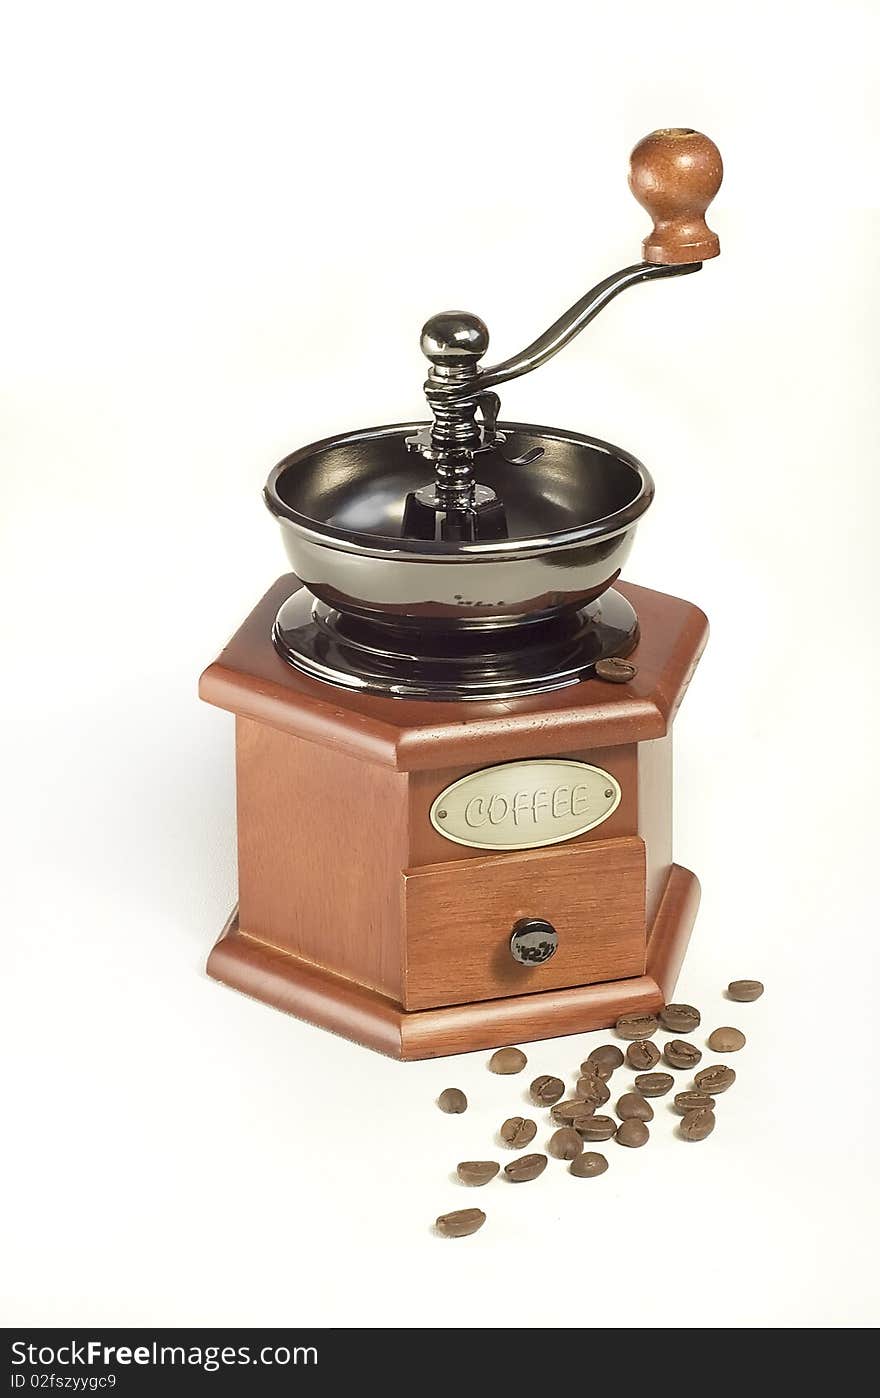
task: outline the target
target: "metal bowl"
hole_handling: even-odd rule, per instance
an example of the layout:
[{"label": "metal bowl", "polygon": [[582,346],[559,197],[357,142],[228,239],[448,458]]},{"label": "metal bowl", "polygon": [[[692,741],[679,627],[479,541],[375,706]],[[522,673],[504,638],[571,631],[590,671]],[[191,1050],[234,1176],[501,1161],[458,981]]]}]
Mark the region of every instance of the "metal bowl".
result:
[{"label": "metal bowl", "polygon": [[431,467],[405,447],[405,439],[426,424],[413,422],[339,435],[302,448],[282,460],[270,474],[264,493],[267,506],[279,522],[290,565],[310,593],[341,613],[419,627],[492,629],[580,608],[600,597],[618,577],[631,548],[636,524],[653,499],[654,485],[644,465],[624,450],[594,438],[543,427],[514,423],[498,424],[508,435],[503,451],[514,457],[540,446],[544,454],[534,463],[516,466],[492,450],[477,456],[476,478],[496,491],[505,505],[510,538],[500,541],[466,543],[422,541],[400,536],[406,495],[432,482]]}]

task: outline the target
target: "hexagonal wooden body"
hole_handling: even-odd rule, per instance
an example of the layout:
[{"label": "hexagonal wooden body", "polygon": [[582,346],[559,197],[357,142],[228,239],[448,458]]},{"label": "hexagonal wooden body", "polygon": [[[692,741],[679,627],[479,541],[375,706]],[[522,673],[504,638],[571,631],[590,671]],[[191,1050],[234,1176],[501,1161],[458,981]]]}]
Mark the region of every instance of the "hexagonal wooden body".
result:
[{"label": "hexagonal wooden body", "polygon": [[[620,687],[593,679],[548,695],[506,702],[442,704],[361,696],[310,680],[280,660],[269,639],[274,613],[299,583],[289,574],[274,585],[200,682],[201,697],[236,714],[239,906],[208,960],[208,974],[269,1003],[399,1058],[419,1058],[610,1025],[623,1012],[658,1006],[671,994],[700,898],[696,878],[672,862],[671,724],[709,631],[703,614],[689,603],[630,585],[618,585],[637,609],[641,627],[634,681]],[[584,760],[612,774],[621,786],[621,802],[605,822],[566,843],[511,853],[489,852],[452,843],[433,827],[428,814],[435,797],[460,776],[504,762],[541,756]],[[547,918],[560,934],[557,953],[542,965],[522,966],[508,952],[512,925],[525,916]]]}]

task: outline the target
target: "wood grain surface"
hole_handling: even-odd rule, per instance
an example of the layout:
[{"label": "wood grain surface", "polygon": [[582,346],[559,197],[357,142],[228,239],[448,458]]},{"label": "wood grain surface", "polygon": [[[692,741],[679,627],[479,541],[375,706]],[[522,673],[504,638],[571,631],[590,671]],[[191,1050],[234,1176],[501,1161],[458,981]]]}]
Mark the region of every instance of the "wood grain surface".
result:
[{"label": "wood grain surface", "polygon": [[386,765],[362,761],[337,748],[317,746],[248,719],[237,718],[237,791],[240,922],[251,936],[399,999],[402,995],[402,957],[400,882],[407,855],[407,777]]},{"label": "wood grain surface", "polygon": [[391,1000],[242,934],[235,911],[209,957],[208,975],[261,1001],[390,1056],[410,1061],[584,1032],[613,1025],[622,1014],[656,1010],[671,998],[699,904],[699,885],[693,874],[677,865],[671,868],[648,944],[646,974],[610,983],[556,990],[423,1011],[405,1012]]},{"label": "wood grain surface", "polygon": [[[645,967],[645,849],[638,836],[489,857],[463,864],[441,864],[403,873],[405,961],[403,1006],[407,1009],[421,1009],[611,980],[642,974]],[[508,947],[515,922],[524,917],[541,917],[554,925],[559,937],[557,953],[542,965],[524,966],[514,960]]]},{"label": "wood grain surface", "polygon": [[722,182],[723,168],[720,151],[708,137],[690,128],[666,128],[652,132],[636,145],[631,155],[629,181],[632,192],[650,215],[654,224],[652,232],[642,245],[644,260],[654,264],[678,265],[704,261],[720,255],[719,237],[707,226],[705,215]]}]

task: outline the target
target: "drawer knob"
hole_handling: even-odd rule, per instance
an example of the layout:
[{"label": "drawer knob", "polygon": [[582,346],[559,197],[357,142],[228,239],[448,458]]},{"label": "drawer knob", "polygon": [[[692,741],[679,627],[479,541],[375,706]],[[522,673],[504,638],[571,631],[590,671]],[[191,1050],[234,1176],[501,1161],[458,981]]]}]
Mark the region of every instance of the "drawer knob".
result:
[{"label": "drawer knob", "polygon": [[558,935],[556,930],[550,922],[539,918],[525,918],[518,921],[514,926],[510,940],[510,950],[514,960],[524,965],[531,966],[542,964],[551,958],[557,950]]}]

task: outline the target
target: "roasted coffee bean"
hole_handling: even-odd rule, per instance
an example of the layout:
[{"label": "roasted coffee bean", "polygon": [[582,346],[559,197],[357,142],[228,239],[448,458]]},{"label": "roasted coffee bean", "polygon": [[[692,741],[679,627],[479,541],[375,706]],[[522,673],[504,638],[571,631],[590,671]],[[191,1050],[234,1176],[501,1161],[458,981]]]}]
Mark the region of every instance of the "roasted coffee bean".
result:
[{"label": "roasted coffee bean", "polygon": [[585,1079],[591,1079],[600,1082],[607,1082],[610,1078],[613,1072],[605,1065],[590,1062],[585,1060],[580,1066],[579,1077]]},{"label": "roasted coffee bean", "polygon": [[764,986],[759,980],[733,980],[728,986],[728,994],[734,1001],[747,1003],[757,1000],[764,992]]},{"label": "roasted coffee bean", "polygon": [[645,1122],[652,1120],[654,1115],[653,1109],[650,1104],[639,1092],[624,1093],[618,1101],[616,1109],[618,1117],[622,1120],[639,1120]]},{"label": "roasted coffee bean", "polygon": [[595,1111],[595,1106],[581,1099],[571,1099],[555,1104],[551,1110],[551,1119],[558,1124],[565,1125],[570,1125],[577,1119],[591,1115]]},{"label": "roasted coffee bean", "polygon": [[470,1186],[482,1186],[491,1181],[499,1173],[500,1165],[495,1161],[466,1161],[458,1163],[457,1170],[458,1177],[463,1183]]},{"label": "roasted coffee bean", "polygon": [[522,1149],[534,1139],[537,1131],[536,1123],[532,1120],[517,1116],[504,1121],[500,1129],[500,1136],[503,1142],[512,1149]]},{"label": "roasted coffee bean", "polygon": [[604,1141],[610,1139],[615,1133],[618,1124],[611,1118],[605,1115],[595,1115],[577,1119],[574,1124],[574,1128],[584,1141]]},{"label": "roasted coffee bean", "polygon": [[526,1056],[519,1048],[507,1047],[496,1051],[489,1060],[489,1067],[492,1072],[504,1075],[509,1075],[518,1073],[526,1066],[527,1060]]},{"label": "roasted coffee bean", "polygon": [[519,1157],[505,1167],[505,1174],[512,1182],[527,1182],[536,1178],[545,1170],[547,1163],[547,1156],[540,1154],[530,1154]]},{"label": "roasted coffee bean", "polygon": [[563,1096],[565,1089],[563,1080],[557,1077],[542,1075],[535,1079],[530,1086],[530,1093],[532,1101],[539,1106],[552,1106]]},{"label": "roasted coffee bean", "polygon": [[437,1104],[442,1112],[449,1114],[459,1114],[465,1112],[468,1104],[464,1092],[456,1088],[448,1088],[443,1090],[437,1100]]},{"label": "roasted coffee bean", "polygon": [[632,1068],[638,1071],[645,1071],[651,1069],[660,1061],[661,1052],[657,1045],[649,1040],[640,1040],[632,1042],[628,1047],[626,1054],[626,1062]]},{"label": "roasted coffee bean", "polygon": [[664,1028],[676,1033],[690,1033],[700,1025],[701,1019],[700,1012],[694,1007],[687,1004],[668,1004],[659,1013],[660,1021]]},{"label": "roasted coffee bean", "polygon": [[714,1106],[714,1098],[707,1093],[699,1091],[686,1091],[676,1094],[674,1100],[674,1108],[683,1115],[693,1111],[704,1110],[712,1110]]},{"label": "roasted coffee bean", "polygon": [[692,1043],[682,1040],[671,1040],[664,1045],[663,1057],[670,1066],[681,1069],[691,1069],[699,1063],[702,1057],[701,1051]]},{"label": "roasted coffee bean", "polygon": [[468,1236],[479,1230],[485,1222],[487,1216],[482,1210],[474,1208],[455,1211],[439,1216],[436,1220],[435,1227],[442,1236],[451,1238]]},{"label": "roasted coffee bean", "polygon": [[689,1111],[683,1117],[679,1127],[680,1133],[683,1138],[690,1141],[700,1141],[706,1139],[715,1128],[715,1115],[714,1110],[708,1109]]},{"label": "roasted coffee bean", "polygon": [[662,1072],[639,1074],[635,1080],[636,1089],[645,1097],[658,1097],[666,1094],[674,1086],[674,1078],[669,1074]]},{"label": "roasted coffee bean", "polygon": [[649,1130],[644,1121],[631,1118],[623,1121],[617,1130],[615,1138],[618,1143],[624,1146],[636,1148],[644,1145],[649,1139]]},{"label": "roasted coffee bean", "polygon": [[590,1106],[593,1110],[605,1104],[610,1098],[610,1091],[607,1085],[601,1078],[590,1076],[578,1078],[575,1090],[578,1098]]},{"label": "roasted coffee bean", "polygon": [[594,668],[596,676],[607,682],[622,684],[627,683],[633,679],[638,672],[635,664],[621,657],[606,657],[596,661]]},{"label": "roasted coffee bean", "polygon": [[746,1037],[739,1029],[731,1027],[722,1027],[713,1030],[707,1041],[709,1048],[718,1053],[726,1053],[735,1052],[743,1048],[746,1042]]},{"label": "roasted coffee bean", "polygon": [[605,1172],[608,1168],[608,1161],[601,1153],[590,1151],[585,1151],[575,1157],[572,1161],[569,1172],[574,1176],[588,1178],[595,1177]]},{"label": "roasted coffee bean", "polygon": [[624,1055],[618,1046],[611,1044],[605,1044],[591,1051],[586,1061],[581,1066],[582,1074],[588,1075],[590,1071],[589,1065],[594,1065],[600,1070],[598,1075],[606,1080],[624,1061]]},{"label": "roasted coffee bean", "polygon": [[698,1089],[713,1096],[720,1094],[729,1089],[736,1080],[736,1071],[725,1065],[713,1065],[698,1072],[695,1076],[695,1081]]},{"label": "roasted coffee bean", "polygon": [[659,1027],[659,1022],[656,1016],[647,1013],[629,1015],[619,1018],[616,1024],[616,1031],[620,1037],[625,1039],[636,1040],[649,1038],[655,1034]]},{"label": "roasted coffee bean", "polygon": [[583,1142],[578,1132],[571,1127],[563,1127],[556,1130],[549,1140],[547,1150],[555,1159],[571,1160],[583,1150]]}]

